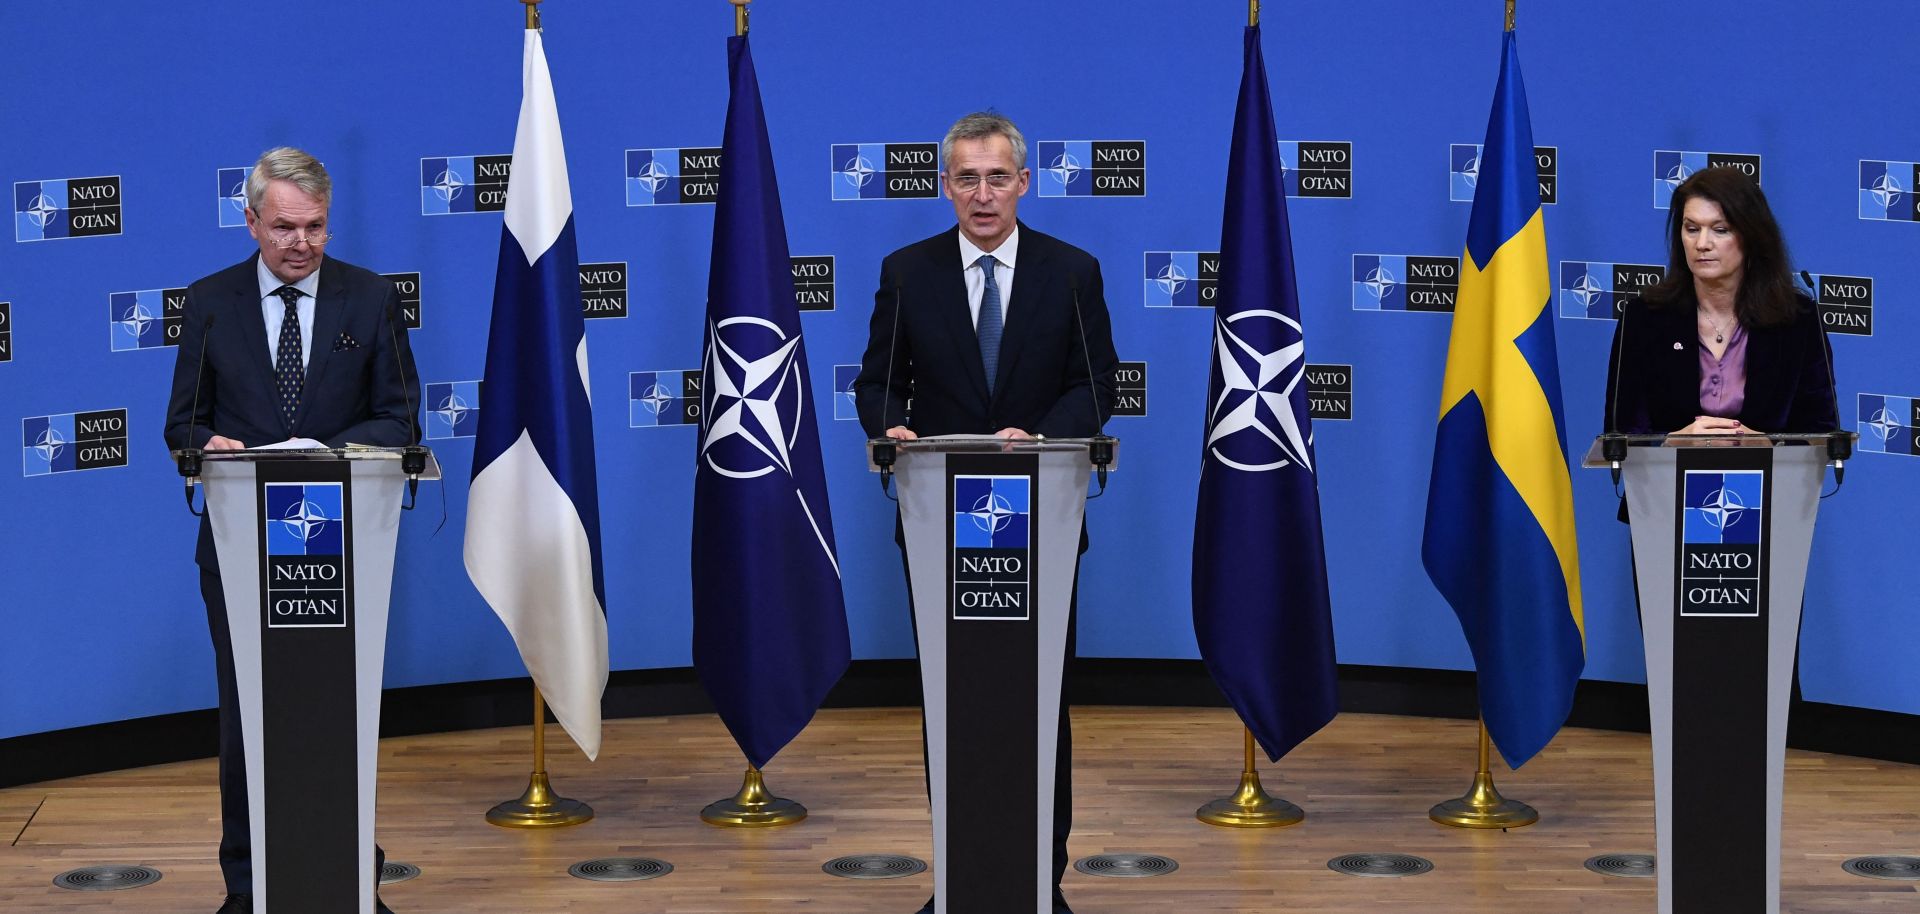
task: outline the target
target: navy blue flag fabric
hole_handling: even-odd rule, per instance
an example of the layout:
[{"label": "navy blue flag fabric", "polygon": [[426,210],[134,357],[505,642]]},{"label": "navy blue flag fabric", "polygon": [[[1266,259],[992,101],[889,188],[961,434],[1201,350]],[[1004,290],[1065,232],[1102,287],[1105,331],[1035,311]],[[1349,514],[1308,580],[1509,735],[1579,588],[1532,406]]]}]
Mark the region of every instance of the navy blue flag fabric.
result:
[{"label": "navy blue flag fabric", "polygon": [[850,643],[807,367],[771,150],[747,37],[728,39],[731,92],[725,127],[710,271],[692,543],[693,655],[696,668],[721,717],[753,767],[761,767],[802,730],[850,663]]},{"label": "navy blue flag fabric", "polygon": [[1336,666],[1315,465],[1305,381],[1305,352],[1278,145],[1257,25],[1246,30],[1244,70],[1234,124],[1226,189],[1205,439],[1194,536],[1192,615],[1200,651],[1212,677],[1273,761],[1331,721],[1337,711]]}]

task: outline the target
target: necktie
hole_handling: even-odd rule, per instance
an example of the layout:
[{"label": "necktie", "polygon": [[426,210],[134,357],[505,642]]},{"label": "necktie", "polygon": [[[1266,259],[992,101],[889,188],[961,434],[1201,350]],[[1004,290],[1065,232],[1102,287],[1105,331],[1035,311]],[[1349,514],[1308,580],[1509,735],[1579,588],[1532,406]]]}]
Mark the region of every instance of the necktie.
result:
[{"label": "necktie", "polygon": [[303,293],[292,285],[284,285],[273,292],[285,302],[285,311],[276,347],[276,384],[284,420],[289,430],[292,429],[304,382],[304,372],[298,303]]},{"label": "necktie", "polygon": [[995,273],[996,259],[990,254],[984,254],[976,262],[984,273],[985,285],[976,329],[989,395],[993,393],[1003,326],[1001,296]]}]

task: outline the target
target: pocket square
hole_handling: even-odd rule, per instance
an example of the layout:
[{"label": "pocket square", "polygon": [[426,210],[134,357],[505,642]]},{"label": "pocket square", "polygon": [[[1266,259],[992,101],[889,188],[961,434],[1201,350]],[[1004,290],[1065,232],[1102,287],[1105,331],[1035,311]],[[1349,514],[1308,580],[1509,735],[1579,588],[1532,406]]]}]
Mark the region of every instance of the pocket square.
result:
[{"label": "pocket square", "polygon": [[333,344],[332,351],[337,352],[341,351],[358,349],[360,344],[351,336],[345,333],[341,333],[336,339]]}]

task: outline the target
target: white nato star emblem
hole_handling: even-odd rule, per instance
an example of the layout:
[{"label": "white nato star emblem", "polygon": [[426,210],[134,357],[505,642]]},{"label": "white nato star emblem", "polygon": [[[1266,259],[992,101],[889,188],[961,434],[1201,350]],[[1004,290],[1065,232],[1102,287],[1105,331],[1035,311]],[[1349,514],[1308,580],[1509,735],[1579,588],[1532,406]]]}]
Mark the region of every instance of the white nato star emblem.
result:
[{"label": "white nato star emblem", "polygon": [[1740,516],[1747,508],[1735,493],[1725,488],[1721,488],[1708,495],[1699,509],[1705,520],[1714,527],[1722,529],[1732,526],[1738,521]]},{"label": "white nato star emblem", "polygon": [[[1210,406],[1207,447],[1214,458],[1235,469],[1253,472],[1277,470],[1294,463],[1313,473],[1308,447],[1310,440],[1303,417],[1295,412],[1290,397],[1304,377],[1304,343],[1298,322],[1276,311],[1259,309],[1217,318],[1214,359],[1219,376],[1218,397]],[[1234,324],[1253,319],[1281,322],[1287,330],[1265,336],[1291,340],[1273,351],[1266,351],[1235,332]],[[1223,453],[1222,442],[1237,435],[1243,440],[1234,442],[1238,459]]]},{"label": "white nato star emblem", "polygon": [[449,202],[458,197],[465,185],[451,170],[443,170],[435,180],[432,185],[439,197],[445,202]]},{"label": "white nato star emblem", "polygon": [[1877,203],[1883,207],[1888,206],[1897,196],[1905,191],[1894,176],[1890,174],[1884,174],[1874,181],[1870,192]]},{"label": "white nato star emblem", "polygon": [[1070,184],[1073,179],[1082,169],[1081,163],[1073,156],[1064,152],[1054,158],[1047,170],[1063,185]]},{"label": "white nato star emblem", "polygon": [[852,159],[838,172],[844,177],[855,187],[864,187],[871,182],[877,171],[864,156],[857,155]]},{"label": "white nato star emblem", "polygon": [[142,336],[149,325],[154,321],[154,317],[143,304],[137,302],[129,307],[118,322],[123,327],[137,339]]},{"label": "white nato star emblem", "polygon": [[1177,265],[1169,263],[1159,270],[1155,280],[1162,292],[1170,296],[1179,292],[1187,282],[1189,278]]},{"label": "white nato star emblem", "polygon": [[319,534],[326,523],[330,520],[320,508],[310,500],[303,499],[298,503],[290,507],[285,515],[277,521],[302,542],[310,540]]},{"label": "white nato star emblem", "polygon": [[53,428],[44,429],[37,437],[33,448],[43,460],[50,464],[63,450],[66,440]]},{"label": "white nato star emblem", "polygon": [[1687,179],[1693,173],[1682,163],[1676,165],[1668,171],[1664,178],[1669,187],[1676,187]]},{"label": "white nato star emblem", "polygon": [[1901,426],[1890,411],[1883,407],[1875,412],[1868,421],[1868,427],[1883,441],[1890,439]]},{"label": "white nato star emblem", "polygon": [[244,212],[247,205],[244,179],[234,185],[223,198],[226,204],[236,212]]},{"label": "white nato star emblem", "polygon": [[1004,497],[997,494],[990,493],[981,497],[967,513],[981,530],[987,532],[990,536],[1006,528],[1015,514],[1010,504]]},{"label": "white nato star emblem", "polygon": [[450,427],[457,428],[459,424],[471,410],[471,406],[456,394],[449,394],[434,411],[447,422]]},{"label": "white nato star emblem", "polygon": [[[754,478],[777,470],[791,474],[789,452],[797,437],[804,397],[799,389],[800,367],[796,359],[801,339],[798,333],[790,338],[774,323],[757,317],[731,317],[709,329],[706,414],[708,422],[701,452],[711,469],[732,478]],[[765,328],[781,343],[756,357],[744,355],[728,342],[727,329],[749,325]],[[737,436],[768,461],[759,467],[745,469],[722,466],[713,453],[714,446]],[[782,416],[783,402],[791,404],[792,416]]]},{"label": "white nato star emblem", "polygon": [[649,193],[656,193],[671,180],[672,176],[656,161],[649,159],[634,177],[644,186]]},{"label": "white nato star emblem", "polygon": [[61,209],[46,195],[42,194],[36,196],[29,204],[25,212],[38,226],[44,228],[52,218]]},{"label": "white nato star emblem", "polygon": [[1382,301],[1389,295],[1398,281],[1385,266],[1379,266],[1369,271],[1362,285],[1366,287],[1370,295],[1377,301]]},{"label": "white nato star emblem", "polygon": [[1590,275],[1583,273],[1567,291],[1579,300],[1583,310],[1589,309],[1605,290],[1592,280]]},{"label": "white nato star emblem", "polygon": [[639,399],[651,413],[657,415],[664,411],[673,399],[672,394],[664,386],[656,382],[649,387]]},{"label": "white nato star emblem", "polygon": [[1481,159],[1477,156],[1468,160],[1461,169],[1461,173],[1469,187],[1477,187],[1477,178]]}]

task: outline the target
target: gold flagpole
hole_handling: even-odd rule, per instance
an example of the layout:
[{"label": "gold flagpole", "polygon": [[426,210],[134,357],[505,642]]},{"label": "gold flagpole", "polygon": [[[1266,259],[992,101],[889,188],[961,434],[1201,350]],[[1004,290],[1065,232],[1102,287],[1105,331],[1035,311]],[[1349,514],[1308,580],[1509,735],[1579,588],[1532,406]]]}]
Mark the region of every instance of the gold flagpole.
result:
[{"label": "gold flagpole", "polygon": [[1503,798],[1495,787],[1490,769],[1491,753],[1490,737],[1483,719],[1479,723],[1478,765],[1471,788],[1465,795],[1434,805],[1429,812],[1430,818],[1437,823],[1459,828],[1502,829],[1526,826],[1538,821],[1539,813],[1528,804]]},{"label": "gold flagpole", "polygon": [[1509,32],[1513,31],[1515,27],[1515,10],[1516,0],[1505,0],[1505,30]]},{"label": "gold flagpole", "polygon": [[526,21],[525,29],[538,31],[541,27],[538,5],[543,0],[519,0],[525,5]]},{"label": "gold flagpole", "polygon": [[1256,769],[1255,738],[1248,728],[1244,737],[1244,764],[1239,786],[1234,794],[1214,800],[1196,810],[1196,818],[1207,824],[1226,827],[1259,828],[1284,827],[1300,823],[1304,818],[1304,811],[1294,804],[1265,792]]},{"label": "gold flagpole", "polygon": [[728,0],[735,9],[735,22],[736,36],[745,36],[749,28],[749,14],[748,5],[752,0]]},{"label": "gold flagpole", "polygon": [[1249,27],[1254,27],[1259,25],[1260,6],[1260,0],[1249,0]]},{"label": "gold flagpole", "polygon": [[534,689],[533,746],[534,765],[527,788],[518,799],[499,803],[486,814],[487,821],[493,825],[510,828],[547,828],[577,825],[591,820],[595,814],[588,804],[553,794],[545,764],[545,702],[536,684]]}]

